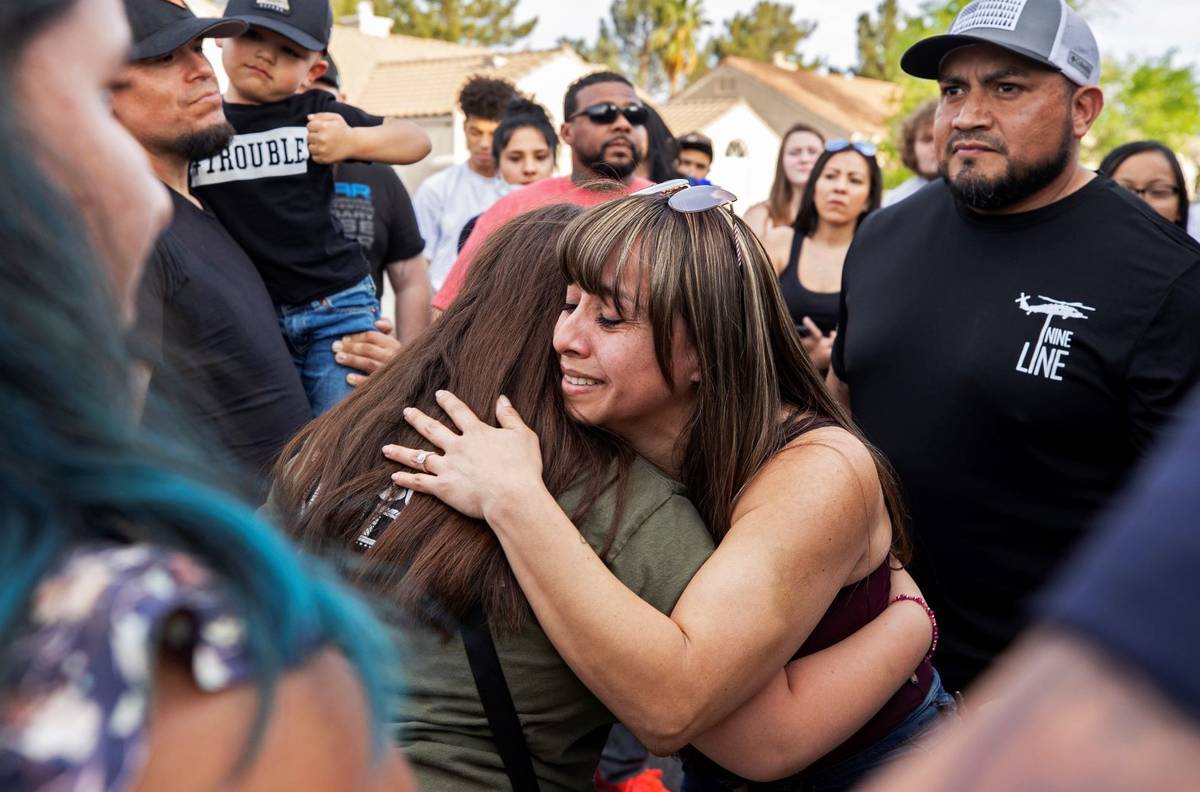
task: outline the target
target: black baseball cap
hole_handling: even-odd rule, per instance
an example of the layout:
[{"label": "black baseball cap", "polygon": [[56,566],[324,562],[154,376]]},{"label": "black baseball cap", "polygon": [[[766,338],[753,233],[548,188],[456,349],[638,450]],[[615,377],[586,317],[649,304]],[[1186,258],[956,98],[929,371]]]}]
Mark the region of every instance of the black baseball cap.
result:
[{"label": "black baseball cap", "polygon": [[168,55],[196,38],[225,38],[238,36],[248,28],[245,23],[230,19],[197,18],[181,0],[124,0],[127,18],[132,32],[133,45],[129,57],[132,62]]},{"label": "black baseball cap", "polygon": [[690,149],[699,151],[706,154],[711,160],[713,157],[713,144],[710,138],[698,132],[690,132],[677,138],[677,144],[680,149]]},{"label": "black baseball cap", "polygon": [[223,17],[241,20],[252,26],[264,28],[284,36],[306,50],[324,53],[328,46],[333,24],[332,8],[328,0],[229,0]]}]

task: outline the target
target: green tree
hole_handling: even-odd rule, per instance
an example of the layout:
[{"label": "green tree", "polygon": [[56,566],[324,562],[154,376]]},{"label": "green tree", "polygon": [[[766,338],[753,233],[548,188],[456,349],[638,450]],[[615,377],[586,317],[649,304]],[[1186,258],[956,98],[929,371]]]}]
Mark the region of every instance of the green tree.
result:
[{"label": "green tree", "polygon": [[696,38],[700,30],[709,23],[703,16],[703,0],[665,0],[659,12],[659,24],[652,38],[652,43],[659,58],[666,77],[670,94],[674,95],[677,91],[680,78],[694,70],[699,60]]},{"label": "green tree", "polygon": [[612,0],[607,19],[601,21],[595,45],[590,45],[579,39],[563,39],[591,61],[607,65],[629,77],[640,88],[655,94],[677,87],[680,79],[694,71],[703,60],[697,42],[697,34],[707,24],[703,15],[703,0]]},{"label": "green tree", "polygon": [[1176,51],[1171,50],[1161,56],[1140,60],[1133,57],[1106,61],[1102,67],[1102,86],[1105,93],[1106,105],[1084,142],[1084,157],[1096,164],[1110,149],[1133,140],[1155,139],[1178,151],[1186,148],[1197,132],[1196,118],[1200,118],[1200,85],[1194,65],[1176,65]]},{"label": "green tree", "polygon": [[796,11],[791,4],[760,0],[747,12],[739,12],[725,22],[725,29],[711,41],[711,51],[716,62],[727,56],[737,56],[761,62],[771,62],[777,53],[798,61],[797,50],[801,42],[808,38],[816,28],[816,22],[794,18]]},{"label": "green tree", "polygon": [[[887,80],[894,79],[899,72],[899,61],[898,43],[900,36],[900,18],[897,0],[882,0],[876,10],[876,18],[872,19],[869,13],[860,13],[856,23],[857,46],[859,62],[858,73],[863,76]],[[960,6],[964,3],[953,3]]]},{"label": "green tree", "polygon": [[[516,10],[519,0],[374,0],[375,13],[396,19],[395,32],[417,37],[438,39],[460,43],[486,46],[514,44],[529,36],[538,23],[537,16],[523,21],[516,18]],[[335,0],[335,10],[343,10],[342,6],[357,6],[352,0]]]},{"label": "green tree", "polygon": [[606,66],[609,70],[621,72],[622,68],[620,46],[611,32],[607,20],[601,20],[599,24],[599,30],[594,44],[589,44],[582,38],[560,37],[557,43],[570,45],[585,61]]}]

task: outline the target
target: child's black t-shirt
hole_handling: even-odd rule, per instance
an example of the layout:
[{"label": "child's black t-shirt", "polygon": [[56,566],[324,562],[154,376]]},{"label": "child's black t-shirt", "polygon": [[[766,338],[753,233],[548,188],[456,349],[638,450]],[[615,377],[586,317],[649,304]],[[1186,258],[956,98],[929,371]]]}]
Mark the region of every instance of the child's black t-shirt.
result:
[{"label": "child's black t-shirt", "polygon": [[191,172],[192,191],[206,203],[255,264],[275,305],[295,305],[317,300],[343,290],[362,280],[370,272],[360,244],[347,236],[331,210],[334,197],[333,168],[309,160],[307,120],[312,113],[332,112],[342,116],[351,127],[379,126],[384,120],[337,101],[325,91],[313,90],[275,103],[255,105],[225,103],[225,114],[238,133],[225,150],[212,158],[193,162]]}]

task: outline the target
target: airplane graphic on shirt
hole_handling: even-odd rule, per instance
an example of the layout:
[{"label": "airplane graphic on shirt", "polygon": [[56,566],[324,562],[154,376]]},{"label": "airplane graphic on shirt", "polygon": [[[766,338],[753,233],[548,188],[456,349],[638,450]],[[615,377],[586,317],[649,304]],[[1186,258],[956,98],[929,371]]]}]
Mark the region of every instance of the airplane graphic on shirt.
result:
[{"label": "airplane graphic on shirt", "polygon": [[1036,342],[1032,346],[1027,340],[1022,348],[1016,368],[1018,372],[1055,381],[1063,381],[1062,373],[1069,357],[1074,333],[1052,325],[1053,320],[1088,319],[1088,313],[1097,309],[1079,302],[1066,302],[1038,294],[1041,304],[1031,304],[1029,295],[1022,291],[1020,296],[1014,301],[1026,315],[1041,314],[1046,316]]}]

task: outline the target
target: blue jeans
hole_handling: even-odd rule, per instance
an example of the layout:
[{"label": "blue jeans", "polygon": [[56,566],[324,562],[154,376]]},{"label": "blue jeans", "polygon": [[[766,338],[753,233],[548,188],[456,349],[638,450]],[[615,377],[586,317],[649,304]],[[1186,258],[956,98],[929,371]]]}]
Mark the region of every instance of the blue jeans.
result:
[{"label": "blue jeans", "polygon": [[598,771],[602,780],[611,784],[616,784],[638,774],[647,767],[649,752],[640,742],[623,724],[617,723],[611,729],[599,762]]},{"label": "blue jeans", "polygon": [[309,400],[313,417],[321,415],[354,390],[345,378],[352,370],[336,363],[331,344],[346,335],[372,330],[380,314],[380,304],[375,295],[374,283],[369,275],[354,286],[321,299],[304,304],[276,306],[278,321]]},{"label": "blue jeans", "polygon": [[[745,785],[750,789],[765,792],[840,792],[854,787],[872,772],[912,750],[919,742],[920,738],[942,718],[954,712],[956,703],[952,695],[945,690],[935,668],[931,687],[922,703],[886,736],[855,754],[827,766],[820,763],[788,778],[772,782]],[[738,783],[692,772],[685,763],[685,774],[682,792],[724,792],[740,788]]]}]

